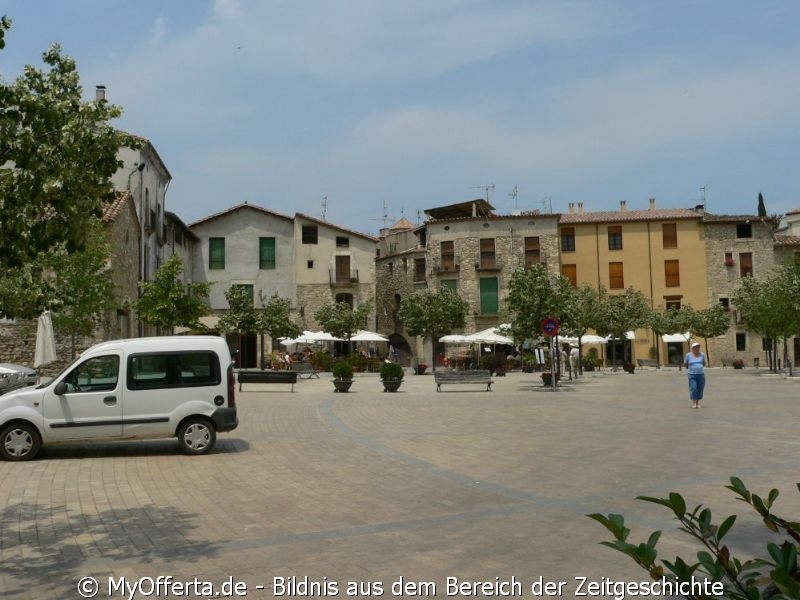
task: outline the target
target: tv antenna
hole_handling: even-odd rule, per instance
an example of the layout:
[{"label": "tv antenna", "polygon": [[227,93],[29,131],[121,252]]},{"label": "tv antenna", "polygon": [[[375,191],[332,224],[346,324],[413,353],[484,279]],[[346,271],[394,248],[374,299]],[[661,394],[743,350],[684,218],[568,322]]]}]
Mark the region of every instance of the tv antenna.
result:
[{"label": "tv antenna", "polygon": [[386,228],[387,222],[389,217],[388,213],[388,209],[386,200],[384,198],[383,203],[383,214],[381,218],[374,218],[368,219],[374,221],[382,221],[382,228]]},{"label": "tv antenna", "polygon": [[702,203],[703,209],[705,212],[706,208],[706,195],[707,187],[708,186],[704,185],[703,186],[699,188],[702,193]]},{"label": "tv antenna", "polygon": [[493,182],[492,182],[488,185],[475,186],[470,189],[480,189],[484,190],[485,198],[486,201],[489,202],[489,192],[495,190],[495,186]]},{"label": "tv antenna", "polygon": [[543,208],[548,208],[549,214],[552,214],[552,200],[550,196],[544,196],[540,202],[540,203]]},{"label": "tv antenna", "polygon": [[517,186],[515,185],[511,192],[507,195],[512,198],[513,198],[514,202],[514,207],[515,211],[518,207],[517,206],[517,201],[518,193],[519,191]]},{"label": "tv antenna", "polygon": [[326,220],[327,205],[327,201],[328,199],[327,195],[323,195],[322,200],[322,213],[321,217],[323,221]]}]

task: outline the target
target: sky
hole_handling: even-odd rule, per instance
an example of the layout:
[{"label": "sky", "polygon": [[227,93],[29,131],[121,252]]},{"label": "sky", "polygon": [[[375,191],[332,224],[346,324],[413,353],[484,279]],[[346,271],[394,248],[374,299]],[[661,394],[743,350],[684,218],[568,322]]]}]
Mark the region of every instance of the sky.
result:
[{"label": "sky", "polygon": [[754,214],[761,191],[770,215],[800,208],[800,2],[725,0],[619,0],[615,1],[419,0],[390,1],[340,0],[0,0],[0,12],[14,21],[0,56],[0,77],[8,83],[20,75],[25,64],[42,67],[41,54],[54,42],[76,61],[87,101],[93,99],[96,84],[107,86],[107,99],[125,110],[116,127],[149,139],[172,174],[166,208],[188,223],[247,201],[285,214],[306,213],[370,235],[403,216],[417,224],[426,209],[487,196],[500,215],[517,209],[567,212],[569,203],[583,202],[586,210],[615,210],[624,199],[629,209],[647,209],[649,197],[661,208],[692,207],[704,201],[710,213]]}]

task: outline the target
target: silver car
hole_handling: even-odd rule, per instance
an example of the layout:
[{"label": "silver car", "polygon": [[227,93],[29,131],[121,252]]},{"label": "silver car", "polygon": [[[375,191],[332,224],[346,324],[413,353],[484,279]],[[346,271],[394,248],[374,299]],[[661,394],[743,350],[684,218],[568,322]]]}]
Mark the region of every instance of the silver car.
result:
[{"label": "silver car", "polygon": [[36,384],[38,380],[37,372],[34,369],[21,365],[9,363],[0,363],[0,394],[27,386]]}]

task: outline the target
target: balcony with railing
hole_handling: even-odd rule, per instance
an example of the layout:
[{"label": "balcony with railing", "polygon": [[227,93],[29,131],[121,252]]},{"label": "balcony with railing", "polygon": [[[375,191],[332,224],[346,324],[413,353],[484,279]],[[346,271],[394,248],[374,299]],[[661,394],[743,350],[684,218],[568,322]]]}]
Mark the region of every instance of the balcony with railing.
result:
[{"label": "balcony with railing", "polygon": [[329,269],[330,285],[333,286],[347,286],[359,283],[359,279],[358,270],[345,270]]},{"label": "balcony with railing", "polygon": [[493,256],[483,256],[480,260],[475,262],[475,267],[476,271],[483,271],[485,272],[498,271],[502,270],[503,266],[503,261]]},{"label": "balcony with railing", "polygon": [[437,274],[456,273],[460,271],[460,265],[458,259],[451,259],[443,258],[438,262],[433,263],[433,271]]}]

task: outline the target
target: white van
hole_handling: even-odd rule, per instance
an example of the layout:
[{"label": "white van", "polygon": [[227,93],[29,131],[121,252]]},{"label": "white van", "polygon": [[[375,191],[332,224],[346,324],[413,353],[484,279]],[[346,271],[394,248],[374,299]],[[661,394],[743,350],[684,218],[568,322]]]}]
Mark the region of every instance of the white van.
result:
[{"label": "white van", "polygon": [[169,336],[108,341],[92,346],[48,383],[0,396],[0,458],[17,461],[34,459],[41,446],[60,442],[99,441],[177,437],[181,449],[188,454],[206,454],[214,447],[217,432],[232,431],[238,424],[235,397],[235,380],[230,351],[224,338],[211,336]]}]

